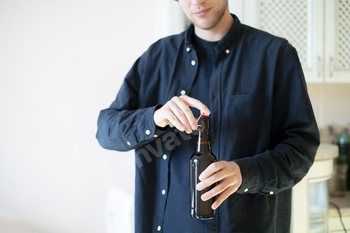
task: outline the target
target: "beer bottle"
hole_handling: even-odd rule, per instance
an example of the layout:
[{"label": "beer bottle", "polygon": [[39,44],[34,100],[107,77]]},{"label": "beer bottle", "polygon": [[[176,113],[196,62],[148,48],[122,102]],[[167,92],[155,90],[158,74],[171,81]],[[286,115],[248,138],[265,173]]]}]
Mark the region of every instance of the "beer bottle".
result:
[{"label": "beer bottle", "polygon": [[216,156],[212,153],[211,148],[209,136],[209,115],[201,114],[198,120],[198,133],[197,148],[195,153],[191,156],[190,161],[190,187],[191,203],[191,207],[190,211],[192,218],[205,220],[214,218],[216,214],[216,210],[212,210],[211,206],[216,199],[216,196],[206,201],[202,201],[201,196],[203,194],[214,188],[216,184],[201,191],[196,190],[196,186],[199,182],[199,175],[212,163],[217,161]]}]

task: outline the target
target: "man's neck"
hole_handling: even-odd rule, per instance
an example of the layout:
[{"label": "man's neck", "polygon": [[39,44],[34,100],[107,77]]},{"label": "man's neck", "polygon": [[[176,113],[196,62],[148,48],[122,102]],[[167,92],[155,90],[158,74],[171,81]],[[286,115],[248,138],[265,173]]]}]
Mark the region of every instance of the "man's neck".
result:
[{"label": "man's neck", "polygon": [[202,39],[208,41],[220,41],[226,34],[230,29],[234,23],[234,19],[231,15],[228,8],[225,11],[224,15],[218,24],[213,28],[208,30],[204,30],[199,28],[195,26],[195,34]]}]

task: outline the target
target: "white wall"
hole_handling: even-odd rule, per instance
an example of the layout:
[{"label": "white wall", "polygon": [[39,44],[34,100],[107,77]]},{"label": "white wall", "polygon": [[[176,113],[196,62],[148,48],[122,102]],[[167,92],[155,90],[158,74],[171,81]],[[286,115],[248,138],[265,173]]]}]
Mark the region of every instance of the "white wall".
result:
[{"label": "white wall", "polygon": [[[313,107],[317,122],[319,127],[321,131],[321,142],[326,143],[331,143],[336,141],[337,135],[339,133],[345,128],[350,129],[350,84],[308,84],[308,91]],[[333,126],[333,133],[329,131],[329,126]]]},{"label": "white wall", "polygon": [[133,153],[120,154],[102,149],[95,138],[97,116],[100,110],[107,107],[115,97],[124,76],[135,60],[152,43],[153,7],[150,1],[136,0],[132,1],[110,0],[52,0],[48,1],[36,0],[2,0],[0,4],[0,188],[0,232],[13,233],[21,232],[50,233],[88,233],[104,232],[104,201],[107,186],[115,182],[132,195],[134,175]]}]

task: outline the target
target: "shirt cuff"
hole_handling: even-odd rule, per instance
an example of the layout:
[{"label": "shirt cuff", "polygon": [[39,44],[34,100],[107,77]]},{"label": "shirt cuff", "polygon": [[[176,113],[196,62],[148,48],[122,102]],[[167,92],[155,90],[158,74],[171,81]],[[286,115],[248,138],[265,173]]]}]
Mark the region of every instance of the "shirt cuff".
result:
[{"label": "shirt cuff", "polygon": [[164,133],[168,128],[169,127],[160,128],[162,127],[157,127],[154,122],[154,118],[153,116],[155,111],[161,107],[163,106],[161,105],[156,105],[156,106],[148,108],[141,118],[140,119],[137,125],[138,129],[138,134],[137,132],[138,137],[138,141],[151,140],[149,139],[155,138]]},{"label": "shirt cuff", "polygon": [[236,192],[236,193],[241,194],[245,194],[247,193],[254,194],[258,193],[261,187],[261,170],[260,166],[256,160],[252,157],[247,157],[249,158],[243,158],[235,161],[239,166],[241,171],[242,177],[242,183],[240,187]]}]

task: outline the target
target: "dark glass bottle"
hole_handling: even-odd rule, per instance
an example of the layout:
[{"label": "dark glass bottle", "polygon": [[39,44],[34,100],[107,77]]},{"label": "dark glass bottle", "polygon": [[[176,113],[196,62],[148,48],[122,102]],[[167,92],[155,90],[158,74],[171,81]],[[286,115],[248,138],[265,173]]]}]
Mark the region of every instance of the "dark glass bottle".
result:
[{"label": "dark glass bottle", "polygon": [[339,150],[339,154],[338,161],[341,159],[343,159],[344,163],[347,164],[347,175],[343,178],[345,178],[345,182],[347,187],[347,190],[350,190],[350,135],[348,130],[346,129],[345,129],[338,135],[337,139],[337,143]]},{"label": "dark glass bottle", "polygon": [[209,115],[201,115],[198,121],[198,132],[197,149],[195,153],[191,156],[190,161],[190,185],[191,205],[191,209],[190,211],[192,218],[205,220],[214,218],[216,214],[216,210],[213,210],[211,207],[214,202],[217,199],[214,197],[207,201],[202,201],[201,195],[207,192],[211,189],[215,187],[216,183],[211,186],[201,191],[196,190],[196,186],[199,182],[199,175],[212,163],[217,161],[216,156],[212,153],[211,148],[209,136]]}]

